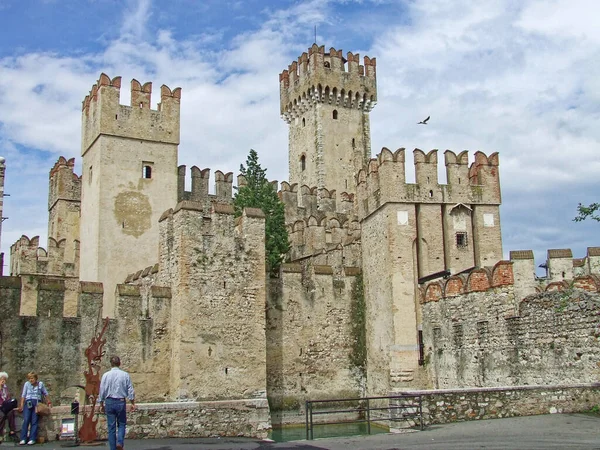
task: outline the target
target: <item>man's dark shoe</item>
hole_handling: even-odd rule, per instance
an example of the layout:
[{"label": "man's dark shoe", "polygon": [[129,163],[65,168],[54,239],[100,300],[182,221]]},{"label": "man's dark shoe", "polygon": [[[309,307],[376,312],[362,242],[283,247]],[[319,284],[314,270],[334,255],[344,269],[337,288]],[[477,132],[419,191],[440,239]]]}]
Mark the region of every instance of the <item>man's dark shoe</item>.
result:
[{"label": "man's dark shoe", "polygon": [[119,444],[117,444],[116,447],[117,450],[123,450],[123,445]]}]

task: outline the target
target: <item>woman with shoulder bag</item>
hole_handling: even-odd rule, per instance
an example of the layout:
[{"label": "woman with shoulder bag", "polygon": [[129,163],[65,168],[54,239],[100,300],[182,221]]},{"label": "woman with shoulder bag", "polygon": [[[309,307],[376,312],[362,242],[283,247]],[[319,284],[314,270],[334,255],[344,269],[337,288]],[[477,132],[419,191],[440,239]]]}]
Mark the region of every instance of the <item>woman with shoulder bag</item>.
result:
[{"label": "woman with shoulder bag", "polygon": [[5,372],[0,372],[0,441],[2,441],[5,429],[6,422],[8,419],[9,431],[9,435],[11,438],[16,436],[15,411],[17,401],[11,397],[7,384],[8,374]]},{"label": "woman with shoulder bag", "polygon": [[[38,380],[38,376],[34,371],[27,374],[28,381],[24,385],[20,401],[19,412],[23,412],[23,422],[21,430],[21,439],[18,445],[34,445],[37,439],[38,425],[38,414],[37,407],[44,399],[49,408],[51,404],[48,393],[43,383]],[[31,428],[29,434],[29,439],[27,435],[31,424]]]}]

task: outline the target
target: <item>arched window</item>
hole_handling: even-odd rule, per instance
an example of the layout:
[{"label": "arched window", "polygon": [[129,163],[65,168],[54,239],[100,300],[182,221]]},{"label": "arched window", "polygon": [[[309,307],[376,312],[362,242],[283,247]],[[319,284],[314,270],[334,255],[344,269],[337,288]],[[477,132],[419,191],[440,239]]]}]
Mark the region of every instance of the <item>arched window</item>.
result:
[{"label": "arched window", "polygon": [[142,178],[145,179],[151,179],[152,177],[153,166],[153,162],[146,161],[142,161]]},{"label": "arched window", "polygon": [[304,128],[305,124],[305,118],[302,118],[302,125]]},{"label": "arched window", "polygon": [[302,155],[300,159],[301,166],[301,170],[304,171],[306,167],[306,159],[305,155]]},{"label": "arched window", "polygon": [[330,63],[327,61],[324,62],[324,67],[326,68],[330,68]]},{"label": "arched window", "polygon": [[332,116],[334,120],[337,120],[338,118],[338,112],[337,110],[333,110],[333,112]]}]

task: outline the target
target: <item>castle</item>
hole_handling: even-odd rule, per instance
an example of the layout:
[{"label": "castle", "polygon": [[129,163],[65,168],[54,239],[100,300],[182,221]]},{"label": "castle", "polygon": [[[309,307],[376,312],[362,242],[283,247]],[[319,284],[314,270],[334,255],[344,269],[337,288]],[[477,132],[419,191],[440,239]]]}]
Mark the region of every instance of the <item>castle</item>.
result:
[{"label": "castle", "polygon": [[[161,86],[158,110],[151,109],[152,83],[131,82],[131,106],[121,104],[121,79],[102,74],[82,104],[82,175],[74,174],[74,160],[61,157],[50,171],[48,246],[41,249],[38,237],[23,237],[11,246],[10,276],[0,278],[0,296],[8,314],[0,319],[0,327],[7,339],[1,363],[15,374],[49,354],[38,367],[48,385],[59,393],[79,382],[85,348],[101,316],[110,316],[107,349],[121,354],[135,381],[139,401],[218,400],[251,402],[257,410],[242,433],[257,435],[256,422],[270,422],[277,412],[299,411],[305,399],[383,395],[410,388],[537,384],[567,375],[572,382],[592,381],[599,354],[593,333],[600,280],[600,247],[590,247],[585,258],[575,259],[567,248],[548,251],[548,278],[536,278],[532,251],[511,251],[511,261],[503,261],[499,206],[501,202],[498,153],[476,152],[470,166],[467,152],[444,151],[447,185],[438,182],[438,151],[414,150],[415,183],[405,182],[406,150],[383,150],[371,159],[369,112],[377,103],[376,59],[329,49],[314,45],[279,75],[282,117],[289,126],[289,181],[280,184],[291,248],[277,278],[267,276],[264,263],[264,213],[249,207],[236,219],[232,204],[233,173],[214,172],[215,194],[209,193],[210,168],[191,167],[191,191],[186,191],[187,167],[177,165],[181,90]],[[548,336],[560,321],[560,330],[578,330],[572,340],[561,338],[562,355],[557,355]],[[522,366],[532,351],[548,377]],[[558,370],[559,363],[581,353],[578,346],[586,347],[575,366]],[[561,315],[549,305],[557,303],[570,313]],[[569,309],[573,297],[580,309]]]}]

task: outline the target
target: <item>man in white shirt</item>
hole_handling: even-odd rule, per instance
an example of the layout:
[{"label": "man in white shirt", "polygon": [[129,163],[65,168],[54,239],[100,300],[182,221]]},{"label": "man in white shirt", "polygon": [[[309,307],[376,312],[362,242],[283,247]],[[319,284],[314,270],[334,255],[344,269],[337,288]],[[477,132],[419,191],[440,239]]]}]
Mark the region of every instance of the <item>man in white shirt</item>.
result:
[{"label": "man in white shirt", "polygon": [[135,395],[130,376],[127,372],[120,369],[120,359],[117,355],[110,358],[111,370],[105,373],[102,377],[100,385],[99,399],[101,412],[105,412],[107,419],[108,437],[110,450],[123,450],[126,425],[126,400],[129,399],[132,405],[131,411],[135,411]]}]

